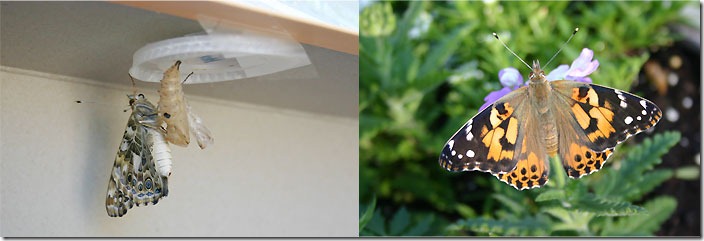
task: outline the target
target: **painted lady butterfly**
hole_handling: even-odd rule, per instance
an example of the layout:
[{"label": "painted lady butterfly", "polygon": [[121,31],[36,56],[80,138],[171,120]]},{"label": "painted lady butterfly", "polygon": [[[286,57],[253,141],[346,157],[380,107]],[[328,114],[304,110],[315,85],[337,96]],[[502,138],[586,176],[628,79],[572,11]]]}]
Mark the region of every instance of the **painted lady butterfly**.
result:
[{"label": "painted lady butterfly", "polygon": [[112,169],[107,191],[106,204],[106,209],[109,216],[114,217],[125,215],[128,209],[132,208],[134,204],[140,205],[157,204],[158,200],[168,195],[168,177],[171,172],[171,155],[169,147],[164,138],[163,129],[157,125],[157,114],[156,107],[141,94],[128,95],[132,111]]},{"label": "painted lady butterfly", "polygon": [[549,170],[548,156],[557,155],[562,161],[563,166],[570,178],[578,178],[599,170],[613,151],[614,147],[631,136],[656,125],[662,115],[660,109],[652,102],[629,93],[598,85],[566,80],[548,81],[537,60],[533,65],[528,85],[515,90],[502,97],[473,117],[448,140],[443,149],[439,159],[439,165],[450,171],[476,171],[489,172],[500,180],[520,190],[540,187],[547,183]]}]

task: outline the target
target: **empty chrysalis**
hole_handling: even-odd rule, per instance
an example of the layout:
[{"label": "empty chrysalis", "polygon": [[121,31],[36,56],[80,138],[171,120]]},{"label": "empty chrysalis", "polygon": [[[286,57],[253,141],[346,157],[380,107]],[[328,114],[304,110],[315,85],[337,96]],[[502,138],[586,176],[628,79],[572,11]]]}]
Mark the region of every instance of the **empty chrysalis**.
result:
[{"label": "empty chrysalis", "polygon": [[166,126],[166,140],[170,143],[184,147],[188,146],[190,139],[189,131],[195,135],[199,146],[202,149],[213,143],[213,139],[207,127],[203,124],[202,119],[192,112],[190,105],[186,101],[182,88],[182,81],[179,79],[180,75],[179,68],[182,61],[176,61],[176,63],[165,71],[159,92],[160,98],[158,103],[159,123]]}]

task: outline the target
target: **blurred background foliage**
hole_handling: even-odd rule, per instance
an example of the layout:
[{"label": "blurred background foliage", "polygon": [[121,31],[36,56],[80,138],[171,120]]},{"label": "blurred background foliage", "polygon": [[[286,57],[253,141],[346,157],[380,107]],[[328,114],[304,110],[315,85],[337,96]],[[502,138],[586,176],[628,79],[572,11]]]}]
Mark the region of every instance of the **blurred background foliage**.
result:
[{"label": "blurred background foliage", "polygon": [[[525,2],[465,1],[461,2],[372,2],[360,10],[360,235],[596,235],[653,235],[663,221],[671,215],[676,205],[674,198],[664,195],[641,199],[654,188],[669,178],[699,179],[699,166],[676,169],[653,169],[663,154],[681,139],[677,131],[661,134],[638,145],[632,140],[622,144],[601,171],[578,180],[560,178],[562,169],[553,167],[549,184],[543,188],[519,192],[487,173],[475,172],[451,173],[438,166],[439,154],[448,138],[476,113],[488,93],[501,88],[498,78],[499,69],[515,67],[526,77],[529,70],[505,49],[491,34],[495,31],[509,47],[528,62],[536,59],[544,63],[563,45],[576,26],[581,29],[550,65],[542,67],[548,72],[561,64],[571,64],[584,47],[594,50],[594,58],[600,62],[599,69],[590,76],[595,83],[629,91],[651,50],[670,45],[680,37],[667,27],[672,23],[686,24],[679,11],[693,2]],[[647,98],[647,93],[633,92]]]}]

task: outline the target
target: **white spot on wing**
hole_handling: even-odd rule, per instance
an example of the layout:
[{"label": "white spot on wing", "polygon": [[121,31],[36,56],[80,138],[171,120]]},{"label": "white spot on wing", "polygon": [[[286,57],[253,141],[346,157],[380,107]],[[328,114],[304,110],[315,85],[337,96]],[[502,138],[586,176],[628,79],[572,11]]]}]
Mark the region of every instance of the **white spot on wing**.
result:
[{"label": "white spot on wing", "polygon": [[454,156],[456,155],[456,151],[454,150],[452,150],[451,155]]},{"label": "white spot on wing", "polygon": [[453,149],[454,144],[454,140],[450,140],[448,143],[449,149]]},{"label": "white spot on wing", "polygon": [[470,141],[473,139],[473,135],[470,131],[466,136],[466,138],[469,142]]},{"label": "white spot on wing", "polygon": [[476,155],[475,154],[472,150],[468,150],[466,154],[468,157],[472,158]]},{"label": "white spot on wing", "polygon": [[620,107],[625,108],[627,108],[627,103],[623,101],[620,102]]},{"label": "white spot on wing", "polygon": [[647,116],[647,113],[644,109],[643,111],[642,109],[641,114],[645,116],[646,114]]},{"label": "white spot on wing", "polygon": [[142,159],[142,157],[137,154],[133,152],[132,155],[133,155],[132,162],[133,166],[135,166],[135,168],[141,165]]},{"label": "white spot on wing", "polygon": [[625,124],[627,124],[627,125],[632,123],[633,119],[632,117],[628,116],[624,119]]},{"label": "white spot on wing", "polygon": [[471,124],[469,125],[465,128],[465,133],[468,134],[471,132],[472,126]]},{"label": "white spot on wing", "polygon": [[133,137],[135,134],[135,129],[131,128],[133,127],[130,127],[126,128],[127,137],[128,136]]},{"label": "white spot on wing", "polygon": [[122,151],[126,151],[128,149],[129,145],[128,141],[125,139],[124,138],[120,146],[120,150]]},{"label": "white spot on wing", "polygon": [[644,100],[642,100],[638,103],[642,104],[640,105],[644,107],[642,108],[646,108],[647,106],[647,102]]},{"label": "white spot on wing", "polygon": [[460,159],[462,159],[464,156],[461,154],[459,154],[458,157]]},{"label": "white spot on wing", "polygon": [[635,118],[639,121],[642,120],[641,116],[637,116],[637,118]]}]

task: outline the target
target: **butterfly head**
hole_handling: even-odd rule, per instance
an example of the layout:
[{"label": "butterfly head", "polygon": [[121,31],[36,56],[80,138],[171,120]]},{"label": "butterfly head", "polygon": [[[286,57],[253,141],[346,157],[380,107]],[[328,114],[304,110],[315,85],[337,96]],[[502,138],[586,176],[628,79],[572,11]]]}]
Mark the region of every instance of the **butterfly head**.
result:
[{"label": "butterfly head", "polygon": [[156,107],[154,107],[154,105],[148,101],[144,94],[140,93],[136,93],[138,94],[129,94],[127,95],[129,99],[129,103],[132,108],[133,111],[137,111],[139,113],[151,113],[156,111]]},{"label": "butterfly head", "polygon": [[137,93],[133,94],[128,94],[127,96],[129,100],[129,104],[132,106],[137,102],[146,100],[146,97],[141,93]]},{"label": "butterfly head", "polygon": [[534,59],[532,71],[530,74],[529,79],[532,82],[546,82],[547,80],[544,71],[541,69],[539,61],[535,60]]}]

